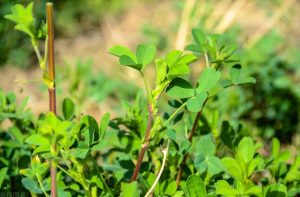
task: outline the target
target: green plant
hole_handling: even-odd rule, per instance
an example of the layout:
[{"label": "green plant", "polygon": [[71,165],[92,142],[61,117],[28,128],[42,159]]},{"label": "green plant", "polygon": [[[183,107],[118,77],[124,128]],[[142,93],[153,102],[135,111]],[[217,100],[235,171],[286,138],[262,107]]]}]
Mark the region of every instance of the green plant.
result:
[{"label": "green plant", "polygon": [[[117,56],[121,65],[135,69],[144,81],[146,95],[137,94],[135,103],[121,102],[125,113],[122,117],[111,118],[109,113],[105,113],[98,122],[92,116],[76,113],[76,106],[70,98],[65,98],[57,114],[54,102],[55,79],[53,70],[53,49],[51,31],[51,11],[52,5],[48,5],[48,39],[50,67],[49,72],[43,67],[46,57],[40,60],[45,82],[48,86],[50,95],[50,112],[34,118],[25,110],[26,100],[17,108],[13,94],[0,93],[0,107],[1,137],[0,150],[4,156],[0,161],[6,166],[0,169],[0,186],[6,191],[15,191],[10,181],[14,175],[22,175],[22,180],[15,180],[32,195],[59,196],[138,196],[142,195],[169,196],[257,196],[261,197],[282,196],[294,196],[300,193],[299,186],[300,161],[298,155],[293,159],[292,164],[286,163],[291,157],[287,151],[280,151],[280,142],[273,138],[270,156],[263,156],[259,151],[263,144],[255,141],[249,137],[245,137],[240,126],[233,126],[230,121],[221,121],[216,110],[212,112],[209,106],[226,88],[255,83],[255,79],[243,75],[241,66],[233,56],[234,50],[220,42],[218,35],[206,35],[199,29],[192,29],[194,42],[185,48],[194,52],[175,50],[168,52],[164,58],[156,58],[156,46],[149,44],[139,44],[135,53],[123,46],[115,46],[108,50],[110,54]],[[36,31],[29,28],[32,20],[30,4],[27,8],[17,5],[8,17],[19,24],[19,28],[33,39]],[[195,84],[189,78],[191,65],[203,57],[206,63]],[[149,83],[145,67],[155,63],[156,77],[154,83]],[[30,159],[22,166],[16,166],[16,161],[23,155]],[[1,124],[5,120],[9,120],[12,125],[5,127]],[[20,18],[25,14],[28,19],[23,22]],[[13,161],[8,159],[11,155],[15,155]],[[78,79],[71,83],[77,85]],[[168,107],[161,107],[168,102]]]}]

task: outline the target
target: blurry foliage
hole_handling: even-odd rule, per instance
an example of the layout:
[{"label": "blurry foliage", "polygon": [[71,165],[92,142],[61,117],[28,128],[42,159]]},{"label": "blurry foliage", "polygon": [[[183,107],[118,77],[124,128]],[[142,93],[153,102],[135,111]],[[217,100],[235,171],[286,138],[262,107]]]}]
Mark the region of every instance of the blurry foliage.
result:
[{"label": "blurry foliage", "polygon": [[[104,13],[116,14],[126,7],[123,0],[92,0],[86,1],[82,0],[72,1],[66,1],[52,0],[55,4],[56,34],[61,37],[62,36],[72,37],[80,33],[82,33],[101,23]],[[0,66],[6,63],[23,67],[28,67],[36,60],[33,55],[29,42],[25,35],[12,31],[14,26],[10,21],[4,19],[4,16],[10,12],[10,8],[17,3],[24,5],[28,5],[30,2],[34,2],[34,12],[36,18],[46,20],[44,19],[45,13],[45,0],[40,1],[36,0],[32,1],[28,0],[24,0],[20,1],[16,0],[4,0],[4,2],[1,1],[0,18]],[[36,21],[39,25],[41,21]]]},{"label": "blurry foliage", "polygon": [[[300,49],[286,49],[286,46],[281,46],[285,39],[275,32],[271,32],[262,39],[251,49],[240,49],[239,52],[243,58],[242,65],[244,65],[246,73],[255,77],[257,81],[257,86],[249,86],[238,91],[228,91],[223,93],[222,98],[218,102],[222,103],[226,102],[229,105],[224,105],[220,109],[225,116],[240,118],[256,127],[258,134],[265,138],[277,137],[283,142],[289,142],[296,133],[300,134],[300,101],[299,80],[296,79],[299,75],[297,65],[297,55],[292,56]],[[233,39],[236,32],[232,33],[230,30],[228,40]],[[239,108],[234,107],[238,102]]]}]

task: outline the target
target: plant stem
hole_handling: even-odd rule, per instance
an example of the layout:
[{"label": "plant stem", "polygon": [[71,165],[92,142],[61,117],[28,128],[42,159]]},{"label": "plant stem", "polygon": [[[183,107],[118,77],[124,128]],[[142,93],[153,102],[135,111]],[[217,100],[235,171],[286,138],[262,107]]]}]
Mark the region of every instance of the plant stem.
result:
[{"label": "plant stem", "polygon": [[98,168],[96,163],[93,157],[92,156],[91,154],[90,156],[94,166],[95,167],[99,178],[102,183],[103,184],[106,191],[107,192],[112,196],[114,196],[108,185],[106,183]]},{"label": "plant stem", "polygon": [[[53,87],[48,87],[49,97],[49,105],[50,111],[56,114],[56,103],[55,82],[55,77],[54,56],[54,35],[53,14],[53,4],[48,2],[46,5],[48,34],[48,63],[49,79],[54,82],[53,83]],[[56,175],[57,171],[56,167],[57,165],[56,163],[53,159],[51,162],[50,176],[51,174],[51,195],[52,197],[56,197],[57,195]],[[56,152],[56,146],[55,141],[52,147],[53,151]]]},{"label": "plant stem", "polygon": [[40,176],[36,174],[36,177],[41,188],[45,196],[48,197],[49,196],[46,192],[44,187],[41,181]]},{"label": "plant stem", "polygon": [[145,197],[151,196],[149,195],[152,193],[160,178],[164,169],[166,161],[169,148],[170,141],[168,140],[166,148],[163,149],[162,152],[164,156],[163,155],[163,160],[161,168],[157,176],[157,177],[152,186],[146,194]]},{"label": "plant stem", "polygon": [[[198,126],[198,123],[202,113],[204,107],[207,101],[207,98],[204,103],[202,108],[201,109],[197,114],[195,119],[190,133],[189,134],[188,139],[191,143],[192,141],[192,139],[195,133]],[[176,183],[178,187],[180,180],[182,176],[183,170],[183,168],[186,163],[188,157],[188,153],[187,152],[184,156],[184,157],[180,165],[179,171],[176,178]]]},{"label": "plant stem", "polygon": [[145,153],[148,148],[150,141],[150,132],[152,127],[153,115],[153,111],[151,103],[149,103],[148,106],[148,114],[149,112],[147,126],[145,135],[142,146],[141,147],[140,153],[139,153],[137,162],[132,176],[131,179],[131,181],[135,181],[137,178],[142,162],[143,158]]},{"label": "plant stem", "polygon": [[178,112],[184,108],[187,103],[186,101],[185,103],[184,103],[177,109],[176,110],[167,120],[163,125],[163,127],[167,126],[167,125],[175,116],[175,114],[176,116]]}]

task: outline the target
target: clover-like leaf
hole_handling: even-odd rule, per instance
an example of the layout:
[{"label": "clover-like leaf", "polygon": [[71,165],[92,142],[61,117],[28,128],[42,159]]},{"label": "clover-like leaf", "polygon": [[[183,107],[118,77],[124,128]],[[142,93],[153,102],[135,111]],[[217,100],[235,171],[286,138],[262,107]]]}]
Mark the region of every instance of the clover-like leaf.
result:
[{"label": "clover-like leaf", "polygon": [[196,92],[197,90],[197,93],[203,92],[207,92],[215,86],[219,81],[221,77],[221,73],[215,69],[211,67],[206,67],[202,72],[198,80],[198,86]]},{"label": "clover-like leaf", "polygon": [[165,59],[167,64],[169,68],[172,67],[176,62],[177,64],[177,62],[182,54],[182,51],[178,50],[174,50],[170,52],[169,52],[166,57],[166,59]]},{"label": "clover-like leaf", "polygon": [[63,101],[63,105],[62,109],[64,117],[66,120],[70,120],[74,115],[75,110],[75,106],[73,102],[70,98],[65,98]]},{"label": "clover-like leaf", "polygon": [[136,54],[137,62],[143,66],[147,65],[152,62],[155,56],[156,52],[156,47],[154,45],[140,44],[139,44],[137,48]]},{"label": "clover-like leaf", "polygon": [[207,99],[207,93],[201,92],[199,93],[194,97],[190,98],[187,102],[187,109],[192,112],[199,112],[202,108],[206,99]]},{"label": "clover-like leaf", "polygon": [[16,5],[11,8],[11,14],[10,14],[3,16],[7,19],[12,21],[16,23],[15,29],[16,29],[25,33],[29,35],[32,39],[35,38],[36,31],[35,28],[35,19],[33,16],[32,10],[33,8],[33,3],[31,2],[25,8],[23,5],[19,4]]}]

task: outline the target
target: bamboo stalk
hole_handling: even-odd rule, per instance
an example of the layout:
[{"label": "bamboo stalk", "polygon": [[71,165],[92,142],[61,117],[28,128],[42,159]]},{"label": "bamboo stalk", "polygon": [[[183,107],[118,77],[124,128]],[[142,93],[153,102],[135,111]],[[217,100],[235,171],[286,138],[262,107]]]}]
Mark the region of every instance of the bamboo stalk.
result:
[{"label": "bamboo stalk", "polygon": [[[55,80],[55,75],[54,54],[54,35],[53,14],[53,3],[48,2],[47,4],[46,2],[47,21],[48,33],[48,66],[49,78],[53,83],[53,87],[48,87],[49,97],[49,105],[50,111],[56,114],[56,101]],[[57,166],[56,162],[52,160],[51,163],[50,173],[51,179],[51,195],[52,197],[56,197],[57,195],[56,175],[57,173]],[[52,152],[56,153],[56,147],[55,142],[52,146]]]}]

